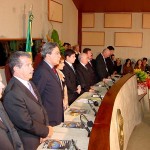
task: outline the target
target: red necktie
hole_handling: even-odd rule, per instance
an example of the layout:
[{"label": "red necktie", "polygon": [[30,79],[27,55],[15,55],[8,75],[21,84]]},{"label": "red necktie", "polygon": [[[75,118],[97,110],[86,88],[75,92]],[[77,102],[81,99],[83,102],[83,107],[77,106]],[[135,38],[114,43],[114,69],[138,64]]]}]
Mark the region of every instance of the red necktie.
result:
[{"label": "red necktie", "polygon": [[52,69],[55,74],[57,74],[56,68],[54,66]]}]

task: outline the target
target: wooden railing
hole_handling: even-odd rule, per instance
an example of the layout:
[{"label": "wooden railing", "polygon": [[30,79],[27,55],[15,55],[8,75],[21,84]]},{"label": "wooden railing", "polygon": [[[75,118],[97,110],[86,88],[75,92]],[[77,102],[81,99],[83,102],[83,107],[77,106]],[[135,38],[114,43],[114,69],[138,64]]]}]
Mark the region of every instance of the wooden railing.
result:
[{"label": "wooden railing", "polygon": [[[104,98],[99,108],[92,130],[89,143],[88,150],[94,150],[92,149],[96,148],[96,150],[109,150],[111,149],[110,140],[110,132],[114,132],[112,131],[111,130],[111,124],[113,112],[114,106],[117,97],[117,102],[118,100],[117,95],[122,92],[119,91],[123,88],[123,86],[129,82],[130,78],[134,78],[132,81],[131,85],[135,83],[135,85],[129,89],[125,89],[130,92],[129,93],[131,92],[136,102],[136,97],[138,97],[136,94],[137,92],[132,93],[132,91],[136,86],[136,79],[134,75],[135,74],[127,74],[119,80],[109,89]],[[125,142],[127,143],[129,138],[128,135],[126,140],[125,138]],[[140,121],[140,119],[133,122],[137,122],[133,124],[138,124],[136,123]],[[114,149],[112,147],[112,150],[117,150],[118,149],[117,147]],[[125,98],[121,99],[120,98],[120,102],[125,99]],[[126,85],[128,86],[124,88],[126,88],[130,87],[130,86]],[[132,133],[128,133],[129,136]],[[125,124],[126,122],[128,120],[125,120]],[[124,112],[123,112],[124,116],[125,116]],[[135,125],[130,125],[133,126],[134,126]],[[119,136],[117,135],[116,135],[117,137]],[[115,115],[114,118],[116,117]],[[126,128],[125,131],[126,133]],[[117,140],[119,141],[118,138]],[[119,143],[118,146],[119,148]],[[140,116],[139,118],[141,118]],[[133,128],[135,127],[131,127]],[[135,79],[135,82],[134,81]]]}]

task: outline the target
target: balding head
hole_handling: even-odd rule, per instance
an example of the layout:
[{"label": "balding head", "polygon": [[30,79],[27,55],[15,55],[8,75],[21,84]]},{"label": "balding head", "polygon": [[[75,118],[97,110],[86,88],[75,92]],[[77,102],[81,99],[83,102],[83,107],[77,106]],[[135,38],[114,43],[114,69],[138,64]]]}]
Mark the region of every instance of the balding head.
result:
[{"label": "balding head", "polygon": [[107,48],[103,50],[102,53],[104,57],[105,58],[110,57],[111,53],[109,49]]},{"label": "balding head", "polygon": [[86,53],[83,53],[79,54],[78,58],[79,62],[85,65],[88,63],[88,57]]}]

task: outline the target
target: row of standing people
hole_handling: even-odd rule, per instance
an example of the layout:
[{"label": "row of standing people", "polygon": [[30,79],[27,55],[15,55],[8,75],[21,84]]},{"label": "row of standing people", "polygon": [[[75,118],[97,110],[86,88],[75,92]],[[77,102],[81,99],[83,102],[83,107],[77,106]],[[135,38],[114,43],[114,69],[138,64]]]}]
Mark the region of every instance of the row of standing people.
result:
[{"label": "row of standing people", "polygon": [[[32,63],[30,55],[24,52],[16,52],[12,54],[9,61],[9,65],[13,76],[9,82],[4,92],[3,99],[3,104],[8,115],[15,127],[23,144],[24,150],[35,150],[40,143],[40,138],[44,140],[51,137],[53,132],[53,127],[58,125],[64,121],[64,111],[78,96],[84,92],[89,91],[94,92],[93,85],[98,82],[101,81],[115,73],[114,67],[114,63],[110,57],[114,52],[114,48],[111,46],[109,46],[105,49],[97,56],[96,60],[92,59],[92,53],[91,49],[86,48],[78,57],[79,62],[74,63],[77,56],[74,50],[69,49],[65,51],[64,57],[65,58],[61,57],[59,49],[56,43],[45,43],[42,48],[41,54],[43,58],[38,66],[35,70],[33,75],[33,70]],[[3,145],[7,146],[8,142],[3,141]]]},{"label": "row of standing people", "polygon": [[[15,128],[7,131],[0,125],[0,130],[1,134],[0,143],[1,144],[0,148],[7,149],[15,149],[35,150],[39,145],[41,140],[45,140],[51,137],[53,133],[53,126],[59,125],[60,123],[64,121],[64,110],[67,106],[67,94],[65,94],[66,85],[63,81],[64,77],[61,71],[59,70],[63,69],[64,73],[63,65],[64,61],[59,59],[61,58],[59,49],[56,43],[45,43],[42,48],[41,54],[43,58],[35,71],[33,76],[33,70],[32,63],[30,55],[25,52],[19,51],[16,52],[11,55],[9,61],[9,66],[11,70],[13,76],[9,82],[4,92],[3,97],[3,104],[6,111]],[[65,63],[70,62],[75,60],[75,53],[71,50],[72,55],[66,53],[65,57],[66,59]],[[81,85],[77,84],[75,89],[70,93],[76,94],[74,93],[80,94],[81,90]],[[17,130],[16,134],[20,137],[19,139],[15,136],[12,135],[11,131],[16,131],[13,129]],[[0,115],[3,125],[5,125],[3,120],[2,115]],[[10,129],[10,125],[6,125],[6,129]],[[75,84],[78,82],[75,78]],[[75,73],[72,69],[71,72]],[[73,83],[71,78],[71,84]],[[68,91],[70,90],[68,86]],[[80,58],[84,59],[85,57]],[[69,98],[69,92],[68,93]]]}]

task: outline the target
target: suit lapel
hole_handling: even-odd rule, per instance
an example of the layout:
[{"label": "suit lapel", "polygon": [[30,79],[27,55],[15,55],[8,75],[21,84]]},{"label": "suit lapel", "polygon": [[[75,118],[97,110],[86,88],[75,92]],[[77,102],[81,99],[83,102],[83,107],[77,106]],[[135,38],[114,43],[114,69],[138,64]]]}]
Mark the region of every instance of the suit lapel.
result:
[{"label": "suit lapel", "polygon": [[73,71],[74,76],[75,74],[75,73],[68,63],[65,62],[65,64],[72,73]]},{"label": "suit lapel", "polygon": [[[0,116],[2,120],[7,119],[6,117],[5,119],[4,109],[1,102],[0,103]],[[0,128],[1,128],[8,132],[8,129],[0,119]]]},{"label": "suit lapel", "polygon": [[44,61],[43,62],[44,66],[46,67],[49,72],[52,78],[53,77],[54,78],[61,88],[62,89],[59,76],[57,77],[56,75],[48,64]]},{"label": "suit lapel", "polygon": [[[33,89],[38,98],[38,101],[35,97],[24,84],[21,83],[18,79],[14,78],[15,82],[20,88],[21,89],[24,91],[27,96],[28,96],[34,101],[39,104],[40,104],[39,101],[40,98],[39,97],[37,94],[37,90],[36,92],[34,87]],[[31,82],[30,83],[33,85]]]}]

